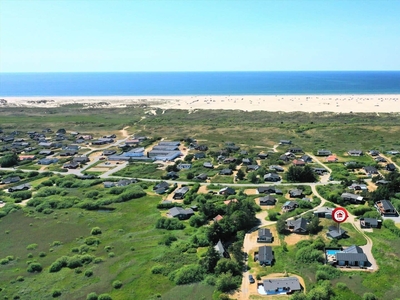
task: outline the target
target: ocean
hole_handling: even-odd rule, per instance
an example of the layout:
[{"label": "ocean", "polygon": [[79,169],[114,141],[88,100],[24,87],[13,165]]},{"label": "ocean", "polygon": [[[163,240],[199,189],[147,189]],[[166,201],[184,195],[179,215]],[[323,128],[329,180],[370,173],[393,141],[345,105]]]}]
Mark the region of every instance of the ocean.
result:
[{"label": "ocean", "polygon": [[312,71],[308,72],[157,72],[141,73],[137,72],[95,73],[0,73],[0,97],[37,96],[101,96],[180,95],[292,95],[333,94],[400,94],[400,71],[375,71],[317,72]]}]

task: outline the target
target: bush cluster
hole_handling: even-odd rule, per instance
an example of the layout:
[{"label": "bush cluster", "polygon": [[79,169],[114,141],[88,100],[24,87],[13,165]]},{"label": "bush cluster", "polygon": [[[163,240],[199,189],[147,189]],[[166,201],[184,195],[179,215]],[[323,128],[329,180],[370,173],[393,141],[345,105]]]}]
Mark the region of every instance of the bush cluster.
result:
[{"label": "bush cluster", "polygon": [[176,219],[174,219],[162,217],[163,218],[158,219],[157,223],[156,224],[156,228],[161,229],[173,230],[177,230],[184,229],[185,227],[185,225],[183,223]]},{"label": "bush cluster", "polygon": [[51,264],[49,271],[51,273],[57,272],[61,270],[62,268],[67,267],[71,269],[74,269],[90,263],[94,260],[94,257],[86,254],[87,255],[76,255],[71,257],[65,256],[59,257],[56,261]]}]

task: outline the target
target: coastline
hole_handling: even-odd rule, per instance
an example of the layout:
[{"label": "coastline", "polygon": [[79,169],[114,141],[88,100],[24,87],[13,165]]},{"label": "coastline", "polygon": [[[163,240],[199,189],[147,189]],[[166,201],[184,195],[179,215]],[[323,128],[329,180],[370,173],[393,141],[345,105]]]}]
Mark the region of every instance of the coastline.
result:
[{"label": "coastline", "polygon": [[89,108],[97,107],[112,108],[125,107],[131,105],[147,105],[154,108],[191,110],[204,109],[240,110],[245,111],[298,112],[325,112],[348,113],[352,112],[357,113],[400,113],[400,94],[338,94],[336,95],[214,95],[172,96],[58,96],[51,97],[49,96],[23,97],[4,97],[0,96],[0,107],[37,107],[48,108],[74,104],[83,105]]}]

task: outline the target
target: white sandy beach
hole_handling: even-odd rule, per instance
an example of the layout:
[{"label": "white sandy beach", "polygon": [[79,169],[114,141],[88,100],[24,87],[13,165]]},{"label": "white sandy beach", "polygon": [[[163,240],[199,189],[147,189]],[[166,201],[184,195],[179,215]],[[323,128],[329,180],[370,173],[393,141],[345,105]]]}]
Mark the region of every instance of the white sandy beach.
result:
[{"label": "white sandy beach", "polygon": [[334,112],[338,113],[361,112],[373,112],[377,113],[392,112],[400,112],[400,94],[385,94],[383,95],[246,95],[227,95],[223,96],[219,95],[215,96],[211,95],[207,96],[203,95],[199,96],[97,96],[51,97],[0,97],[0,106],[35,107],[56,107],[67,104],[83,104],[88,107],[125,107],[128,105],[145,104],[151,107],[156,107],[164,109],[182,109],[186,110],[207,109],[241,110],[244,111],[272,111],[293,112],[297,111],[304,112]]}]

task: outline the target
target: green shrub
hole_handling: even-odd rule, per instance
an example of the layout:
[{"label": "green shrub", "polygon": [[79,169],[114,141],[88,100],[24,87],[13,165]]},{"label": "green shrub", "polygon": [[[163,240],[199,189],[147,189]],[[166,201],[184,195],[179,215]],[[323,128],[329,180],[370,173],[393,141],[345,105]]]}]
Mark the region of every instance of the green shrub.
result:
[{"label": "green shrub", "polygon": [[45,257],[46,255],[46,253],[44,252],[40,252],[39,255],[39,257]]},{"label": "green shrub", "polygon": [[108,255],[108,257],[113,258],[111,257],[115,257],[115,253],[113,252],[109,252]]},{"label": "green shrub", "polygon": [[100,240],[97,238],[93,237],[89,237],[85,239],[85,244],[90,245],[98,245],[100,244]]},{"label": "green shrub", "polygon": [[206,275],[204,279],[204,283],[206,283],[206,284],[211,286],[215,286],[216,282],[217,279],[215,275]]},{"label": "green shrub", "polygon": [[164,266],[156,265],[157,266],[153,266],[151,270],[152,274],[162,274],[164,272],[165,268]]},{"label": "green shrub", "polygon": [[62,292],[61,294],[61,290],[57,289],[56,289],[52,291],[52,296],[53,298],[57,298],[57,297],[61,296]]},{"label": "green shrub", "polygon": [[364,293],[363,298],[361,299],[366,300],[378,300],[378,297],[376,296],[372,293]]},{"label": "green shrub", "polygon": [[102,294],[98,296],[98,300],[112,300],[111,296],[107,294]]},{"label": "green shrub", "polygon": [[29,258],[33,258],[33,254],[32,253],[28,253],[27,257]]},{"label": "green shrub", "polygon": [[68,262],[68,257],[64,256],[52,263],[49,269],[50,274],[51,273],[60,271],[63,268],[67,266]]},{"label": "green shrub", "polygon": [[74,256],[69,258],[68,257],[67,267],[71,269],[74,269],[82,266],[82,264],[81,260],[79,256]]},{"label": "green shrub", "polygon": [[9,263],[9,260],[7,259],[1,259],[0,262],[1,265],[5,265]]},{"label": "green shrub", "polygon": [[176,219],[174,219],[162,217],[163,218],[158,219],[157,223],[156,224],[156,228],[163,229],[171,230],[175,230],[184,229],[185,227],[185,225],[183,223]]},{"label": "green shrub", "polygon": [[86,298],[86,300],[98,300],[98,295],[94,292],[92,292],[88,294]]},{"label": "green shrub", "polygon": [[117,280],[115,280],[112,284],[113,288],[118,289],[122,287],[122,285],[123,285],[121,281]]},{"label": "green shrub", "polygon": [[94,259],[94,263],[97,264],[98,264],[104,261],[103,258],[99,257],[97,257]]},{"label": "green shrub", "polygon": [[336,285],[336,289],[337,288],[341,290],[347,290],[348,288],[346,284],[342,282],[338,282]]},{"label": "green shrub", "polygon": [[34,244],[36,243],[28,245],[26,249],[29,250],[35,250],[38,246],[38,244]]},{"label": "green shrub", "polygon": [[88,270],[86,270],[84,274],[86,277],[91,277],[93,275],[93,271],[90,269]]},{"label": "green shrub", "polygon": [[175,283],[179,285],[183,284],[187,284],[201,281],[203,278],[203,272],[200,266],[192,264],[193,265],[186,265],[175,271],[170,274],[170,279],[174,281]]},{"label": "green shrub", "polygon": [[42,267],[40,263],[32,263],[28,266],[27,271],[31,273],[37,272],[41,272],[42,271]]},{"label": "green shrub", "polygon": [[16,279],[16,281],[20,282],[24,281],[24,277],[22,276],[18,276]]},{"label": "green shrub", "polygon": [[99,192],[94,190],[91,190],[86,193],[86,197],[89,198],[93,199],[97,197],[99,194]]},{"label": "green shrub", "polygon": [[101,229],[98,227],[94,227],[93,229],[92,227],[91,234],[92,235],[98,235],[102,233]]}]

